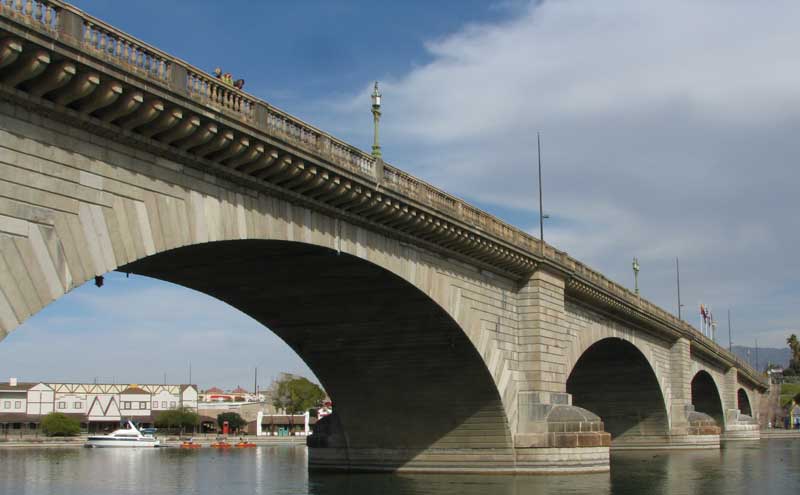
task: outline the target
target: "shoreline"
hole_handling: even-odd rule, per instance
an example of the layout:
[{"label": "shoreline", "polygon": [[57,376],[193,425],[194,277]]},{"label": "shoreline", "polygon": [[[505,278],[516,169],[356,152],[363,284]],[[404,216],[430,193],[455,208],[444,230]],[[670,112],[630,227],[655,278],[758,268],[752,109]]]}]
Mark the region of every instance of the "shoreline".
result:
[{"label": "shoreline", "polygon": [[[52,438],[42,437],[30,439],[0,439],[0,449],[6,449],[31,447],[68,448],[83,447],[87,439],[87,435],[67,438]],[[303,436],[285,437],[264,437],[242,436],[245,441],[256,444],[257,446],[268,445],[305,445],[307,438]],[[773,430],[761,430],[761,440],[780,439],[800,439],[800,430]],[[162,440],[161,448],[179,448],[182,442],[189,438],[180,439],[176,437],[169,437]],[[193,437],[193,441],[203,448],[210,448],[210,444],[217,441],[217,437]],[[233,445],[239,440],[239,436],[230,436],[225,439]]]},{"label": "shoreline", "polygon": [[[54,438],[16,439],[0,440],[0,449],[7,448],[42,447],[83,447],[87,439],[86,435],[67,438]],[[257,446],[266,445],[305,445],[306,441],[306,437],[302,436],[290,437],[261,437],[243,436],[243,440],[256,444]],[[175,448],[180,447],[181,443],[189,438],[179,439],[176,437],[170,437],[162,440],[161,448]],[[210,444],[217,441],[217,437],[194,437],[194,442],[205,448],[210,447]],[[230,443],[234,444],[239,441],[239,436],[230,436],[225,439]]]}]

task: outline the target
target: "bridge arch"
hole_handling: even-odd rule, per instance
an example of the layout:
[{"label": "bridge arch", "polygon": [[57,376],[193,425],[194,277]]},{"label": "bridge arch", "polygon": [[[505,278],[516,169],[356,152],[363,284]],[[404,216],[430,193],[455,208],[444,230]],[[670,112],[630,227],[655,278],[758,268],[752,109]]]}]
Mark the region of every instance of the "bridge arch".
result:
[{"label": "bridge arch", "polygon": [[719,427],[723,428],[725,424],[725,416],[719,387],[713,377],[708,371],[700,370],[693,377],[691,383],[691,401],[695,408],[695,411],[706,414],[715,420]]},{"label": "bridge arch", "polygon": [[737,392],[737,407],[741,414],[748,415],[746,416],[754,417],[749,396],[746,390],[740,387]]},{"label": "bridge arch", "polygon": [[[4,143],[22,168],[50,161],[68,171],[63,186],[81,200],[40,193],[43,207],[31,207],[0,197],[0,206],[17,213],[13,222],[0,218],[0,271],[13,276],[0,276],[0,338],[72,288],[112,270],[141,274],[183,285],[221,299],[262,322],[288,343],[316,374],[335,401],[340,432],[332,446],[350,449],[391,449],[363,460],[383,462],[378,468],[398,468],[428,449],[449,448],[511,449],[510,414],[516,407],[515,383],[500,384],[506,365],[467,294],[471,293],[503,300],[502,291],[514,291],[515,283],[495,275],[491,277],[461,263],[401,242],[368,222],[346,219],[196,172],[147,153],[120,146],[104,148],[79,130],[65,140],[31,123],[11,119],[0,126]],[[34,171],[21,173],[20,181],[35,182]],[[25,129],[24,137],[10,131]]]},{"label": "bridge arch", "polygon": [[615,336],[598,340],[584,351],[573,367],[567,381],[567,392],[572,395],[573,404],[595,412],[604,422],[605,430],[611,434],[612,442],[618,444],[650,436],[666,435],[669,429],[666,403],[655,372],[644,353],[630,341]]},{"label": "bridge arch", "polygon": [[197,290],[230,304],[268,327],[288,344],[315,373],[335,403],[339,431],[333,431],[333,447],[353,449],[390,449],[403,455],[382,460],[388,468],[400,467],[422,451],[437,447],[468,448],[475,439],[476,427],[484,432],[485,447],[499,449],[510,447],[510,435],[502,402],[487,366],[459,324],[436,302],[406,280],[384,268],[356,256],[303,242],[258,240],[233,240],[195,244],[168,250],[121,265],[117,271],[147,276]]}]

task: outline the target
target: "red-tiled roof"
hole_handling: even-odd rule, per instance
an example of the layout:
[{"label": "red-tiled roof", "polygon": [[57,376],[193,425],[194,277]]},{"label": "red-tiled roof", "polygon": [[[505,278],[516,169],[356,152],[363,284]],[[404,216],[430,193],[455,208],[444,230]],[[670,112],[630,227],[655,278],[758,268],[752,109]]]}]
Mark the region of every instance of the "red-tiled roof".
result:
[{"label": "red-tiled roof", "polygon": [[232,391],[232,393],[237,394],[244,394],[249,393],[248,391],[244,389],[240,386],[237,387],[237,388]]},{"label": "red-tiled roof", "polygon": [[225,392],[221,389],[217,387],[211,387],[211,388],[206,390],[205,393],[221,394]]}]

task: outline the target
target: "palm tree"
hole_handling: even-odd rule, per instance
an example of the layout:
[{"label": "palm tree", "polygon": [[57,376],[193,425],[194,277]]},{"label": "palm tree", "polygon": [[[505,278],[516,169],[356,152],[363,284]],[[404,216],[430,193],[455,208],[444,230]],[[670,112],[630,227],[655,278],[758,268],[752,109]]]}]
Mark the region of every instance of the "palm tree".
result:
[{"label": "palm tree", "polygon": [[800,367],[800,342],[795,334],[792,334],[786,341],[792,353],[792,356],[790,364],[790,368],[796,369]]}]

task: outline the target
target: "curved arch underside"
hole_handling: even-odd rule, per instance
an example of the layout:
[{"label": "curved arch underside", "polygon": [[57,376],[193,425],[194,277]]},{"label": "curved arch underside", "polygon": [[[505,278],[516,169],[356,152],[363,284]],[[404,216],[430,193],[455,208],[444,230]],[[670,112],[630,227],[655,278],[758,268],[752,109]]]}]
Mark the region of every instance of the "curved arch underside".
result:
[{"label": "curved arch underside", "polygon": [[740,387],[737,392],[737,408],[739,409],[740,413],[751,417],[753,416],[751,407],[749,399],[745,390]]},{"label": "curved arch underside", "polygon": [[200,244],[163,252],[121,267],[119,271],[149,276],[201,291],[226,302],[264,324],[292,347],[317,375],[332,398],[349,448],[387,448],[408,450],[410,457],[416,451],[433,448],[509,448],[511,439],[503,406],[487,366],[456,322],[422,291],[386,270],[354,256],[311,245],[293,242],[244,240]]},{"label": "curved arch underside", "polygon": [[718,389],[713,379],[709,373],[701,370],[693,378],[691,382],[691,392],[692,402],[696,411],[704,413],[712,417],[720,428],[724,426],[724,415],[722,407],[722,403]]},{"label": "curved arch underside", "polygon": [[648,361],[635,346],[621,339],[609,338],[599,341],[588,348],[576,363],[567,381],[567,392],[571,394],[574,405],[590,410],[599,416],[604,422],[604,429],[611,434],[612,440],[617,442],[626,438],[667,434],[668,428],[667,414],[663,397],[657,379]]}]

